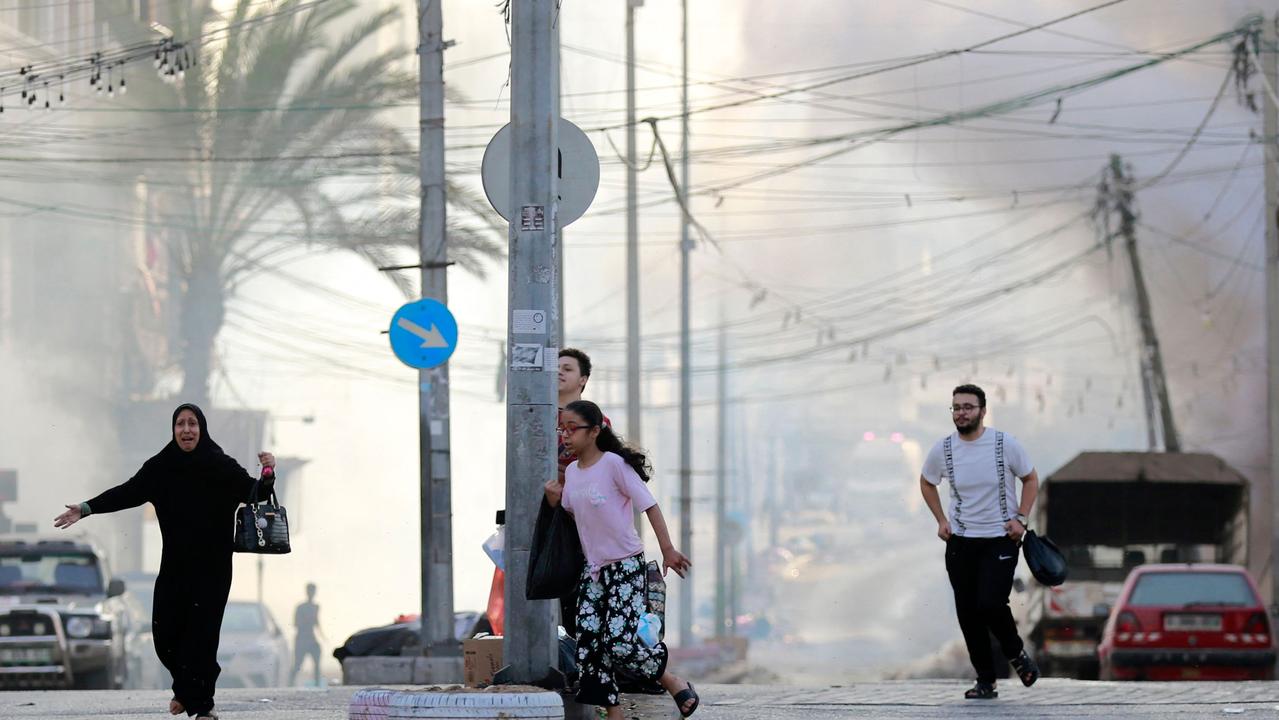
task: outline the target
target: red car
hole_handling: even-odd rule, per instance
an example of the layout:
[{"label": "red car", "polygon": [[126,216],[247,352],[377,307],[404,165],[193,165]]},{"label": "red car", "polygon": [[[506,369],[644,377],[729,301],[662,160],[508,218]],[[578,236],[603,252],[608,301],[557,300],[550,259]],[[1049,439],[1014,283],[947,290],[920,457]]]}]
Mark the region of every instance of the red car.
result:
[{"label": "red car", "polygon": [[1128,576],[1107,621],[1098,650],[1101,679],[1188,680],[1273,680],[1276,655],[1269,618],[1253,580],[1242,566],[1212,564],[1161,564],[1137,566]]}]

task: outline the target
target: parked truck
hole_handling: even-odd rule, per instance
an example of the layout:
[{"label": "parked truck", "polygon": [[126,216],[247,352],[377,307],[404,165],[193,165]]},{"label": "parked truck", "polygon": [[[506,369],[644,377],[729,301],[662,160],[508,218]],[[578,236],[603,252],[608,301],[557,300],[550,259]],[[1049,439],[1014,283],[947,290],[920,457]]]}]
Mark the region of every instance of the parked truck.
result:
[{"label": "parked truck", "polygon": [[110,577],[105,557],[96,546],[84,539],[25,539],[0,537],[0,689],[119,689],[126,683],[128,664],[126,641],[132,627],[132,618],[124,603],[125,586],[121,580]]},{"label": "parked truck", "polygon": [[1032,528],[1052,539],[1067,557],[1069,579],[1059,587],[1049,589],[1031,581],[1028,615],[1030,638],[1038,649],[1038,660],[1045,674],[1092,680],[1098,672],[1097,649],[1104,624],[1128,573],[1135,566],[1152,562],[1217,562],[1247,564],[1248,479],[1217,457],[1207,453],[1082,452],[1048,477],[1042,487]]}]

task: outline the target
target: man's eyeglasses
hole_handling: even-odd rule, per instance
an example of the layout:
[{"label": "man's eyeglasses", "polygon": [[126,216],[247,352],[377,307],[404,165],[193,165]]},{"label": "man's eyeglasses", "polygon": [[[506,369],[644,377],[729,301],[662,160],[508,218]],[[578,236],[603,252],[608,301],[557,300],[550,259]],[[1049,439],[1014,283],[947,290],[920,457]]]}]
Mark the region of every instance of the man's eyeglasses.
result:
[{"label": "man's eyeglasses", "polygon": [[971,412],[978,409],[982,406],[970,404],[965,404],[961,405],[954,405],[950,406],[951,413],[966,412]]}]

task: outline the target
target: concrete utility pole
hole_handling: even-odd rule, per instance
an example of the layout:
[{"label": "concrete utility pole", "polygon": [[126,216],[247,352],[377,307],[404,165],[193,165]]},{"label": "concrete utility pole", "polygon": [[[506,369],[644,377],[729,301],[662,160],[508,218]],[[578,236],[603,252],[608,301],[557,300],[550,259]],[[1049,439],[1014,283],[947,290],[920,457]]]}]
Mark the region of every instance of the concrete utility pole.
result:
[{"label": "concrete utility pole", "polygon": [[727,635],[737,636],[736,621],[740,613],[741,579],[741,554],[743,545],[749,542],[753,527],[750,514],[749,483],[747,476],[749,463],[746,452],[746,444],[740,440],[746,435],[745,421],[740,412],[735,415],[730,427],[728,455],[732,458],[732,492],[734,512],[738,525],[738,531],[729,546],[729,589]]},{"label": "concrete utility pole", "polygon": [[[681,367],[680,384],[680,550],[691,555],[693,551],[691,449],[691,373],[690,330],[690,260],[691,242],[689,218],[685,211],[681,219],[681,264],[680,269],[681,287],[680,344]],[[682,208],[688,208],[689,192],[688,42],[688,0],[682,0],[682,115],[681,138],[681,180]],[[678,644],[683,647],[691,646],[693,640],[692,631],[694,570],[690,569],[680,583]]]},{"label": "concrete utility pole", "polygon": [[[560,70],[562,59],[562,49],[560,39],[560,24],[554,21],[552,42],[554,49],[554,65],[553,72],[555,80],[555,87],[553,109],[553,116],[558,120],[562,115],[562,78]],[[559,347],[569,347],[565,310],[565,297],[562,282],[557,296],[557,314],[559,322]],[[558,216],[555,231],[557,237],[558,247],[562,250],[565,240],[564,228],[558,223]],[[562,251],[558,253],[557,273],[560,278],[564,278],[565,257]],[[558,162],[563,162],[561,157]]]},{"label": "concrete utility pole", "polygon": [[1270,547],[1270,555],[1254,565],[1250,556],[1249,563],[1261,585],[1271,593],[1270,603],[1279,603],[1279,573],[1275,572],[1274,559],[1279,556],[1279,509],[1273,501],[1279,494],[1279,110],[1270,92],[1279,89],[1279,34],[1276,30],[1279,16],[1263,18],[1262,41],[1259,51],[1262,66],[1260,70],[1266,86],[1261,99],[1263,114],[1263,152],[1265,195],[1266,299],[1268,367],[1268,425],[1270,482],[1253,487],[1249,498],[1255,508],[1267,508],[1269,512],[1254,512],[1259,527],[1250,530],[1250,548]]},{"label": "concrete utility pole", "polygon": [[[737,470],[734,495],[743,523],[743,539],[740,544],[742,553],[749,563],[755,556],[755,533],[757,526],[757,518],[755,513],[754,490],[755,471],[760,463],[758,443],[737,442],[736,465]],[[738,437],[743,438],[753,437],[752,428],[755,424],[748,418],[739,415]],[[739,595],[734,594],[734,603],[738,602]],[[735,619],[739,613],[735,610],[732,615]]]},{"label": "concrete utility pole", "polygon": [[643,0],[623,0],[626,4],[626,83],[627,87],[626,114],[626,166],[627,294],[627,372],[626,395],[627,418],[626,439],[633,444],[641,447],[641,431],[642,415],[640,385],[641,363],[640,332],[640,309],[636,141],[635,66],[635,8],[643,5]]},{"label": "concrete utility pole", "polygon": [[1141,365],[1144,398],[1146,405],[1148,439],[1151,451],[1156,449],[1154,426],[1154,405],[1157,401],[1162,429],[1164,450],[1168,452],[1180,452],[1181,447],[1172,411],[1157,333],[1153,321],[1151,304],[1140,262],[1135,231],[1136,216],[1132,206],[1134,198],[1132,177],[1126,176],[1121,157],[1112,153],[1108,169],[1109,177],[1106,194],[1101,200],[1107,213],[1112,209],[1118,213],[1120,222],[1118,232],[1124,237],[1132,274],[1139,326],[1142,334]]},{"label": "concrete utility pole", "polygon": [[[765,481],[765,502],[768,507],[768,545],[770,549],[777,547],[779,543],[780,511],[779,507],[780,499],[777,492],[777,488],[781,483],[784,470],[781,463],[779,449],[782,445],[781,437],[771,433],[767,443],[767,465],[768,469]],[[772,430],[777,427],[770,423]]]},{"label": "concrete utility pole", "polygon": [[[554,601],[526,600],[524,593],[534,524],[545,481],[556,473],[557,354],[561,339],[558,300],[561,293],[557,228],[557,118],[554,112],[556,88],[554,33],[557,0],[519,0],[511,5],[511,116],[512,146],[510,198],[508,328],[509,357],[507,406],[506,565],[504,667],[496,679],[503,683],[554,683],[558,677],[558,648]],[[527,320],[539,313],[546,321],[540,325]]]},{"label": "concrete utility pole", "polygon": [[728,602],[727,550],[725,532],[727,492],[726,485],[727,393],[727,334],[721,309],[718,348],[717,398],[717,444],[715,522],[715,624],[714,637],[721,638],[726,635],[728,628],[727,608]]},{"label": "concrete utility pole", "polygon": [[[453,629],[453,608],[449,386],[448,364],[419,371],[421,546],[421,644],[423,655],[453,659],[460,679],[460,648]],[[422,296],[447,304],[447,240],[444,129],[444,108],[442,14],[441,1],[419,0],[420,141],[420,245]],[[441,676],[433,681],[449,681],[449,677]]]}]

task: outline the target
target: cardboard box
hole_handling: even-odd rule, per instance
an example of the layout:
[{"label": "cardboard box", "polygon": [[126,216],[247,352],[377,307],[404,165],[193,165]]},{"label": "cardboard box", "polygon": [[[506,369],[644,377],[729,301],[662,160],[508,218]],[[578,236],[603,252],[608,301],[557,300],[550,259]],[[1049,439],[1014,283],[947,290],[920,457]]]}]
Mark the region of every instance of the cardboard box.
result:
[{"label": "cardboard box", "polygon": [[469,686],[474,686],[491,684],[495,673],[503,667],[503,636],[483,636],[464,640],[462,644],[464,669],[463,674],[464,683]]}]

